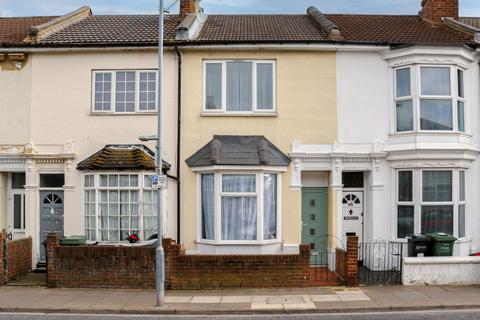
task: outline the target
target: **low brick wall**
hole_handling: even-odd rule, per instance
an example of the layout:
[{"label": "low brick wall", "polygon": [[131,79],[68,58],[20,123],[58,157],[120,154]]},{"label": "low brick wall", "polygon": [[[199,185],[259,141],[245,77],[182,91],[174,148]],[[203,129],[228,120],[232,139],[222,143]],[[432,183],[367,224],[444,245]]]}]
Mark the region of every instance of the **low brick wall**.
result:
[{"label": "low brick wall", "polygon": [[5,230],[0,231],[0,286],[6,284],[7,277],[6,274],[6,259],[5,252],[7,237]]},{"label": "low brick wall", "polygon": [[8,241],[5,229],[0,234],[0,285],[4,285],[9,281],[13,280],[25,273],[31,271],[32,267],[32,241],[31,237],[12,241]]},{"label": "low brick wall", "polygon": [[[309,246],[300,246],[300,254],[286,255],[185,255],[183,248],[170,239],[163,239],[166,258],[165,265],[166,289],[197,289],[306,287],[309,283]],[[155,288],[155,247],[80,246],[76,247],[60,246],[57,235],[50,234],[47,241],[48,273],[48,287],[114,288]]]},{"label": "low brick wall", "polygon": [[155,247],[125,247],[103,246],[60,246],[58,237],[55,233],[48,236],[47,243],[48,274],[47,281],[49,287],[92,288],[117,288],[148,289],[155,288],[156,279],[155,270]]},{"label": "low brick wall", "polygon": [[347,239],[346,262],[346,277],[345,281],[347,286],[358,286],[359,282],[358,277],[358,236],[348,236]]},{"label": "low brick wall", "polygon": [[7,282],[17,278],[19,276],[32,270],[32,237],[21,239],[7,242],[8,257],[7,266]]},{"label": "low brick wall", "polygon": [[300,246],[300,253],[289,255],[186,255],[181,245],[175,244],[172,240],[163,242],[167,258],[166,265],[166,288],[171,289],[193,290],[200,289],[250,288],[308,287],[310,281],[309,266],[310,248],[306,245]]},{"label": "low brick wall", "polygon": [[347,272],[347,263],[346,265],[347,259],[347,254],[345,250],[338,248],[337,248],[335,252],[336,266],[336,271],[339,277],[344,281],[345,281]]}]

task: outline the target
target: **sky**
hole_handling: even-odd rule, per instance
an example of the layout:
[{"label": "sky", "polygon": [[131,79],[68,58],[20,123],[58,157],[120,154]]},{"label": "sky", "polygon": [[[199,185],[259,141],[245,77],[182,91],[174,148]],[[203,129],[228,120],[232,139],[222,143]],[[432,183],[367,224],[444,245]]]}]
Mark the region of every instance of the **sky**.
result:
[{"label": "sky", "polygon": [[[307,8],[311,5],[315,5],[321,11],[327,13],[358,13],[381,14],[418,14],[421,0],[202,0],[201,5],[207,14],[258,13],[305,13]],[[0,16],[27,16],[50,15],[61,15],[74,10],[84,5],[89,5],[95,14],[139,14],[158,13],[158,0],[0,0]],[[460,16],[480,16],[480,0],[460,0]],[[176,0],[165,0],[166,7],[170,6]],[[178,8],[175,4],[170,11],[175,14]]]}]

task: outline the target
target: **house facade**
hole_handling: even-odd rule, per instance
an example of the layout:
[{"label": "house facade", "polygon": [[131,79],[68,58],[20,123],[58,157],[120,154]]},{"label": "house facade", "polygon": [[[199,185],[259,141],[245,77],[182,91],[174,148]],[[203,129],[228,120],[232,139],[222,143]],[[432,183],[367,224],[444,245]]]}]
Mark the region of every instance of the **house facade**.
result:
[{"label": "house facade", "polygon": [[[35,23],[40,30],[56,28],[55,34],[46,33],[35,40],[37,48],[21,39],[0,50],[4,52],[1,73],[2,100],[0,134],[1,228],[5,228],[13,239],[32,236],[34,264],[45,261],[43,242],[49,232],[54,231],[66,236],[86,235],[89,241],[110,242],[125,240],[128,234],[136,233],[144,240],[154,233],[156,192],[152,187],[149,177],[155,173],[154,154],[155,144],[139,142],[139,137],[154,134],[156,126],[156,83],[157,53],[153,41],[139,45],[139,39],[128,39],[128,32],[118,39],[108,38],[108,45],[103,38],[72,38],[72,28],[87,26],[94,28],[105,23],[113,28],[123,24],[142,26],[158,23],[157,16],[148,16],[138,19],[125,17],[93,16],[88,8],[82,8],[63,17],[52,17],[47,22]],[[176,238],[176,190],[175,183],[177,103],[176,54],[174,50],[165,50],[165,77],[171,79],[165,83],[164,169],[170,177],[168,193],[165,198],[166,235]],[[174,15],[169,22],[176,27],[178,18]],[[28,31],[32,22],[26,21],[24,26]]]},{"label": "house facade", "polygon": [[[382,240],[405,242],[412,233],[445,232],[458,236],[454,254],[467,255],[480,247],[477,190],[479,170],[479,59],[475,34],[458,15],[458,1],[423,0],[421,16],[328,15],[311,6],[304,15],[207,15],[195,0],[181,0],[180,15],[167,15],[165,26],[164,172],[170,177],[165,199],[166,236],[179,240],[191,254],[268,254],[297,253],[300,244],[307,243],[315,253],[325,240],[332,249],[345,243],[346,234],[357,234],[362,242]],[[13,238],[32,236],[34,262],[45,260],[42,241],[51,230],[67,236],[85,234],[90,242],[120,242],[133,232],[147,240],[154,232],[155,192],[150,180],[155,171],[153,142],[140,143],[139,137],[154,134],[156,119],[157,17],[153,15],[95,16],[87,7],[63,16],[0,20],[6,31],[13,25],[22,30],[17,38],[3,39],[0,49],[1,82],[0,137],[0,228],[6,228]]]}]

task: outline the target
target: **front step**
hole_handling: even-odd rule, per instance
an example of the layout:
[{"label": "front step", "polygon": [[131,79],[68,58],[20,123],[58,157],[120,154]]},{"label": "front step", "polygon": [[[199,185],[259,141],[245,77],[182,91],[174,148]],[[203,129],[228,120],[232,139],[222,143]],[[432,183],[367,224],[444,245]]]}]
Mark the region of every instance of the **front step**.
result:
[{"label": "front step", "polygon": [[38,262],[35,270],[32,271],[35,273],[46,273],[47,269],[46,271],[47,266],[45,262]]}]

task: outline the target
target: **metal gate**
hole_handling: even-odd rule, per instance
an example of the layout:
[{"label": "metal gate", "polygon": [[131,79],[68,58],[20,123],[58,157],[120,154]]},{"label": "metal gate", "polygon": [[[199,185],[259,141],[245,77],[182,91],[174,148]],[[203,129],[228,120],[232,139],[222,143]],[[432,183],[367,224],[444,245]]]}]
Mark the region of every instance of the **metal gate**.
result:
[{"label": "metal gate", "polygon": [[359,278],[359,282],[363,284],[379,284],[388,285],[401,284],[402,280],[402,265],[403,243],[384,240],[378,240],[371,242],[359,243],[359,267],[358,272]]},{"label": "metal gate", "polygon": [[331,235],[324,235],[318,237],[310,243],[310,284],[313,286],[342,285],[345,281],[345,276],[343,270],[345,270],[346,256],[345,247],[341,241],[341,240]]}]

